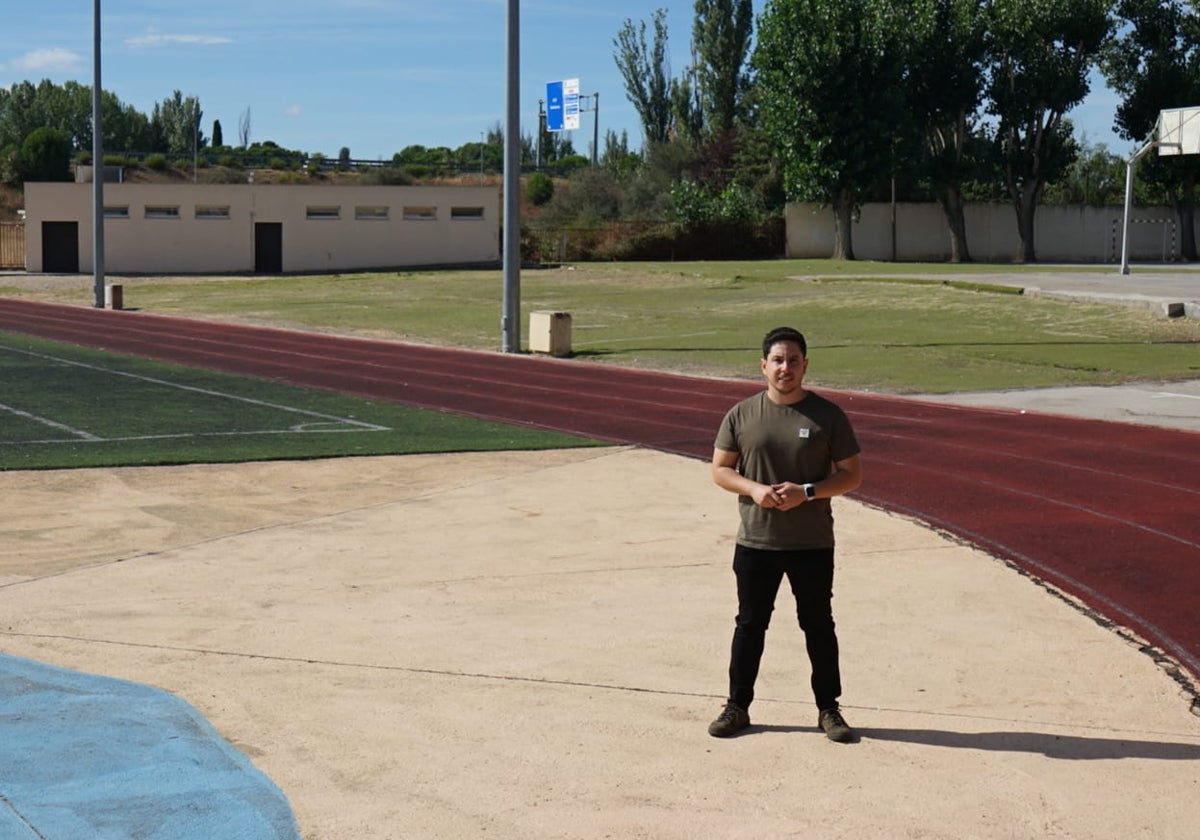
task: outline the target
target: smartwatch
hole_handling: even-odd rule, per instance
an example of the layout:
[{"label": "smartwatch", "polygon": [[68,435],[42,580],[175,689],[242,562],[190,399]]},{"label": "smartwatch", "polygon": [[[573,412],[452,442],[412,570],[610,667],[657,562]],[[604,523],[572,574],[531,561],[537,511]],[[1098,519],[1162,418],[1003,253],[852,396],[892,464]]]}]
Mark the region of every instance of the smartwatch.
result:
[{"label": "smartwatch", "polygon": [[806,500],[814,500],[816,497],[816,491],[814,485],[810,483],[803,484],[803,489],[805,494]]}]

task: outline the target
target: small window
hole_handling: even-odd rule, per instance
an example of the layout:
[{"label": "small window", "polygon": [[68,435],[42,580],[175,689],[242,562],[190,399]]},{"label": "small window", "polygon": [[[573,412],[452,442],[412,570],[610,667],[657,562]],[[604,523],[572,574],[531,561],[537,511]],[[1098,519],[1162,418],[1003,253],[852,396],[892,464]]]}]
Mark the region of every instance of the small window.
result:
[{"label": "small window", "polygon": [[336,220],[340,218],[340,207],[336,206],[309,206],[307,209],[306,218],[310,220]]},{"label": "small window", "polygon": [[128,219],[130,215],[128,206],[104,206],[104,216],[107,218]]},{"label": "small window", "polygon": [[484,220],[484,207],[451,207],[451,220]]},{"label": "small window", "polygon": [[405,206],[403,213],[404,220],[427,221],[436,221],[437,217],[437,208],[424,206]]},{"label": "small window", "polygon": [[355,211],[355,218],[358,220],[387,220],[389,217],[389,208],[385,206],[358,206]]},{"label": "small window", "polygon": [[148,206],[145,207],[144,216],[147,219],[178,219],[180,215],[178,206]]},{"label": "small window", "polygon": [[223,206],[198,205],[195,209],[195,219],[230,219],[230,206]]}]

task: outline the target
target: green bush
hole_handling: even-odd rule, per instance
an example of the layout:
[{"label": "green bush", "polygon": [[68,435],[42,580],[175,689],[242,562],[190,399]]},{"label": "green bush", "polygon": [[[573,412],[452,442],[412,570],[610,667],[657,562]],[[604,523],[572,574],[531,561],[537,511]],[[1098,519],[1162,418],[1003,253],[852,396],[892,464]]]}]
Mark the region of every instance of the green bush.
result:
[{"label": "green bush", "polygon": [[379,186],[384,185],[394,186],[399,185],[411,185],[413,181],[408,172],[403,169],[392,167],[373,167],[364,171],[360,177],[359,183],[363,185]]},{"label": "green bush", "polygon": [[144,160],[143,164],[146,168],[158,171],[165,171],[170,166],[166,156],[160,153],[149,154]]},{"label": "green bush", "polygon": [[66,131],[45,127],[34,129],[25,139],[21,148],[21,156],[24,181],[70,181],[72,177],[70,167],[72,149],[70,136]]},{"label": "green bush", "polygon": [[543,172],[534,172],[526,181],[526,197],[535,206],[543,206],[553,198],[554,192],[554,184],[551,178]]}]

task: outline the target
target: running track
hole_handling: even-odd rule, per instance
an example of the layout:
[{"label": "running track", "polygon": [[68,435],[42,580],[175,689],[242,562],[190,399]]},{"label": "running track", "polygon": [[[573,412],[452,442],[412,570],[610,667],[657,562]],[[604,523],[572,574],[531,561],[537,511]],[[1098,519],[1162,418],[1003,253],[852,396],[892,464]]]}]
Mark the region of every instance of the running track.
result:
[{"label": "running track", "polygon": [[[919,520],[964,539],[1071,594],[1108,619],[1130,629],[1200,678],[1200,433],[1001,410],[962,407],[860,393],[824,391],[843,405],[853,420],[864,451],[865,482],[853,498]],[[731,403],[760,389],[760,382],[695,378],[554,359],[403,344],[0,298],[0,330],[439,410],[560,431],[707,459],[719,420]]]}]

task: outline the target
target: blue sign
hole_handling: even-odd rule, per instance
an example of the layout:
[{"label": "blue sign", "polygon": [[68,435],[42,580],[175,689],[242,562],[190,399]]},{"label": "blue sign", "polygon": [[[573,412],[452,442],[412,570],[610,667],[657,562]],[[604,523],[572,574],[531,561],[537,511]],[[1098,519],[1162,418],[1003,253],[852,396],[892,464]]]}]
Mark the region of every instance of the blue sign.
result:
[{"label": "blue sign", "polygon": [[548,131],[563,131],[563,81],[547,83],[546,106],[546,127]]},{"label": "blue sign", "polygon": [[578,78],[547,83],[546,98],[546,129],[552,132],[578,129],[580,125],[580,88]]}]

